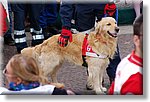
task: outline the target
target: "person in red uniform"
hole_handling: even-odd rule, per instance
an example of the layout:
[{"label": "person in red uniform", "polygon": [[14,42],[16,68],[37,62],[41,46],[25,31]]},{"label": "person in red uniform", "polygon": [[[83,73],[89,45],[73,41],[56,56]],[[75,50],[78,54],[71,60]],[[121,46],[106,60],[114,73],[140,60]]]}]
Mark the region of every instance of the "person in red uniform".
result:
[{"label": "person in red uniform", "polygon": [[131,54],[124,58],[119,64],[117,68],[117,70],[115,80],[110,87],[109,91],[107,92],[110,94],[119,94],[123,95],[130,94],[139,95],[143,95],[143,62],[143,55],[142,57],[143,51],[143,18],[143,14],[142,14],[136,18],[133,24],[133,40],[135,47]]}]

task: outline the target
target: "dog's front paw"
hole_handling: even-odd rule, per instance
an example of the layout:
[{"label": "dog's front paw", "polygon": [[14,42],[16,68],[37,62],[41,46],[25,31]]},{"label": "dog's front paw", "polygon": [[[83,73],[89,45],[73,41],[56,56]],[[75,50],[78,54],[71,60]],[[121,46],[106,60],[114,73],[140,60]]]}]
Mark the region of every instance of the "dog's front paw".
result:
[{"label": "dog's front paw", "polygon": [[96,89],[95,91],[97,95],[105,95],[106,94],[103,90],[99,89]]},{"label": "dog's front paw", "polygon": [[107,90],[107,88],[103,87],[101,87],[101,90],[104,92],[108,91]]},{"label": "dog's front paw", "polygon": [[89,90],[93,90],[93,85],[90,85],[86,84],[86,89]]}]

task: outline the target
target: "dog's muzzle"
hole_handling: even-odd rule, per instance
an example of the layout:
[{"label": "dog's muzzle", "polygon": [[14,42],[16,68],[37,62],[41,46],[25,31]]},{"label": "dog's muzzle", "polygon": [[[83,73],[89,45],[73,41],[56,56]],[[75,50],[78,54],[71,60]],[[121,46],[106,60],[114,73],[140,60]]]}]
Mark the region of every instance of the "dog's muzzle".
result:
[{"label": "dog's muzzle", "polygon": [[115,29],[115,33],[110,33],[112,32],[107,31],[108,34],[113,37],[116,38],[119,31],[119,28],[117,26]]}]

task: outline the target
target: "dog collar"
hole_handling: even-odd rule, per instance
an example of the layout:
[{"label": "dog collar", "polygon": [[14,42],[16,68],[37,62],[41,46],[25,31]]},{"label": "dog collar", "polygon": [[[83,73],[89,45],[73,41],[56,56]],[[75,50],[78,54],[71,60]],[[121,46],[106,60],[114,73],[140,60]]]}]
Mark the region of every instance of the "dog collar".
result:
[{"label": "dog collar", "polygon": [[86,34],[86,35],[83,42],[82,49],[82,56],[88,56],[97,58],[101,59],[108,58],[108,56],[103,54],[98,54],[93,51],[91,46],[89,44],[87,38],[88,38],[88,34]]}]

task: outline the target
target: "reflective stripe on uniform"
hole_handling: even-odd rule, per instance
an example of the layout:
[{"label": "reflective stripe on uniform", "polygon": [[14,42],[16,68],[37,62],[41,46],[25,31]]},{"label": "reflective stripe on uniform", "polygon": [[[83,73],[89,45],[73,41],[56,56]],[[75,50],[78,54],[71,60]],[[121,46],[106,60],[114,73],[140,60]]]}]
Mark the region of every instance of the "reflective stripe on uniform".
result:
[{"label": "reflective stripe on uniform", "polygon": [[21,35],[25,34],[25,30],[23,30],[17,31],[19,30],[14,30],[14,34],[17,35]]},{"label": "reflective stripe on uniform", "polygon": [[30,31],[31,33],[40,34],[42,33],[42,29],[39,31],[36,30],[32,28],[30,28]]},{"label": "reflective stripe on uniform", "polygon": [[32,38],[33,36],[33,40],[35,40],[44,39],[44,35],[33,35]]},{"label": "reflective stripe on uniform", "polygon": [[22,37],[24,38],[17,38],[15,39],[15,43],[21,43],[26,42],[26,37]]}]

